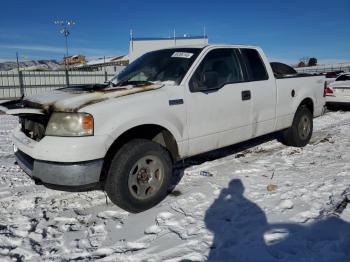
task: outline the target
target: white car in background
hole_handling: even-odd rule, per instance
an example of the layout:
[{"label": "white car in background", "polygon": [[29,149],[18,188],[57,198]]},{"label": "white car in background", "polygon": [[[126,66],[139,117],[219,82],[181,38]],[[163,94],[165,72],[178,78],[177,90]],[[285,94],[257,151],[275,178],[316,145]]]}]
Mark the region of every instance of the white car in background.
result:
[{"label": "white car in background", "polygon": [[342,105],[350,105],[350,73],[344,73],[339,76],[325,88],[326,100],[327,107],[330,109],[335,109],[337,106]]}]

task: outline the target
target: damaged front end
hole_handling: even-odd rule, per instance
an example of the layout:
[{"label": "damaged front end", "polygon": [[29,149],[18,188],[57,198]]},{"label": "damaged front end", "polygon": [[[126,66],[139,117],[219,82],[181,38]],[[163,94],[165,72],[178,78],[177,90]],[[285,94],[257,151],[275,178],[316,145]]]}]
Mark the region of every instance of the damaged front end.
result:
[{"label": "damaged front end", "polygon": [[45,131],[49,120],[50,115],[44,113],[44,110],[39,107],[37,108],[28,107],[28,103],[25,100],[22,99],[18,100],[10,101],[0,104],[0,111],[9,115],[19,116],[19,122],[21,127],[21,131],[28,137],[36,141],[40,141],[45,135]]},{"label": "damaged front end", "polygon": [[28,106],[36,106],[33,104],[28,104],[26,100],[22,100],[11,101],[0,104],[0,110],[9,115],[14,115],[18,117],[20,125],[13,132],[12,137],[14,144],[14,156],[19,167],[37,183],[43,184],[50,188],[65,190],[81,190],[97,188],[99,185],[99,180],[103,164],[103,159],[99,156],[87,156],[88,159],[81,158],[81,152],[86,152],[86,148],[96,148],[96,145],[103,144],[102,138],[95,138],[91,136],[86,138],[78,137],[73,140],[66,137],[59,138],[54,136],[46,135],[48,129],[50,119],[54,113],[46,111],[38,106],[34,108]]},{"label": "damaged front end", "polygon": [[86,85],[64,88],[50,92],[41,94],[34,96],[25,97],[21,99],[7,102],[0,104],[0,111],[10,115],[18,116],[21,127],[21,131],[29,138],[38,142],[45,136],[45,132],[51,116],[54,112],[71,113],[76,113],[84,107],[111,99],[162,88],[162,84],[157,83],[139,86],[130,86],[116,87],[104,85]]},{"label": "damaged front end", "polygon": [[19,116],[19,122],[21,126],[21,131],[28,137],[36,141],[40,141],[45,135],[46,128],[49,120],[49,116],[48,115],[44,115],[38,114],[40,115],[32,114],[27,114],[25,115]]},{"label": "damaged front end", "polygon": [[69,190],[73,188],[93,188],[100,184],[100,176],[103,169],[104,159],[106,153],[105,142],[110,138],[106,135],[94,135],[95,116],[88,112],[94,111],[86,108],[92,106],[103,106],[103,101],[114,100],[118,103],[117,98],[162,88],[163,83],[146,83],[137,85],[128,84],[124,86],[102,85],[90,85],[66,88],[23,98],[18,100],[0,103],[0,111],[18,117],[20,125],[15,129],[12,135],[14,145],[16,161],[23,171],[35,180],[47,185]]}]

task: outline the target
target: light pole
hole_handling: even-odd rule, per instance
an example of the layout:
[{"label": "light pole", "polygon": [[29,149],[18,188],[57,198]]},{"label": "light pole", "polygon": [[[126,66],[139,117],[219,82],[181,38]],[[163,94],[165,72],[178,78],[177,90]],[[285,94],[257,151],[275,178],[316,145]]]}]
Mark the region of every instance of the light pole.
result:
[{"label": "light pole", "polygon": [[60,27],[60,33],[65,37],[65,41],[66,53],[64,58],[66,69],[68,68],[67,60],[68,54],[68,36],[70,35],[70,31],[68,30],[71,26],[75,25],[75,21],[69,20],[70,21],[57,20],[53,22]]}]

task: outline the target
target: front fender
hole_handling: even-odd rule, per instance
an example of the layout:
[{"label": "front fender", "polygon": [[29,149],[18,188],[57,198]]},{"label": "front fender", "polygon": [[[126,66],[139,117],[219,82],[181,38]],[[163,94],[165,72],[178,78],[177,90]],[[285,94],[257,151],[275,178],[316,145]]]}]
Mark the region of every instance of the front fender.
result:
[{"label": "front fender", "polygon": [[178,144],[185,140],[184,133],[184,128],[179,121],[176,121],[172,122],[157,118],[158,119],[152,118],[141,117],[136,119],[135,119],[131,122],[120,123],[110,134],[113,139],[116,139],[121,135],[127,131],[133,128],[143,125],[157,125],[162,127],[167,130],[172,134]]},{"label": "front fender", "polygon": [[143,125],[158,125],[169,131],[175,139],[178,145],[180,155],[183,155],[185,150],[184,145],[188,138],[186,123],[186,109],[184,104],[169,107],[169,94],[165,94],[159,90],[150,92],[146,92],[127,97],[123,97],[113,100],[113,99],[88,107],[84,108],[84,112],[94,115],[95,135],[108,135],[113,141],[109,144],[112,144],[120,135],[133,128]]}]

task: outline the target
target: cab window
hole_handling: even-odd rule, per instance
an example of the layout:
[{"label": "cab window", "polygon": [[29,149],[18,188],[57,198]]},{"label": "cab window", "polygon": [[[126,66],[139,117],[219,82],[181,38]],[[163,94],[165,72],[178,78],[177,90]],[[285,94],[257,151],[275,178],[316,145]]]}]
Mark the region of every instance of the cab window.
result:
[{"label": "cab window", "polygon": [[243,62],[246,68],[247,74],[246,79],[247,77],[246,81],[259,81],[266,80],[268,79],[268,75],[264,63],[261,58],[257,50],[253,49],[245,48],[241,49],[241,55],[242,53]]},{"label": "cab window", "polygon": [[216,89],[220,88],[227,84],[231,83],[235,83],[242,82],[243,80],[242,72],[240,67],[236,53],[234,49],[216,49],[209,52],[203,60],[195,72],[190,82],[191,90],[194,91],[202,91]]}]

